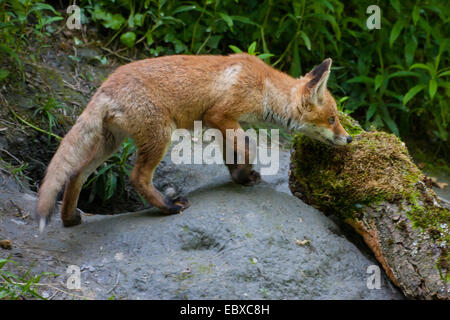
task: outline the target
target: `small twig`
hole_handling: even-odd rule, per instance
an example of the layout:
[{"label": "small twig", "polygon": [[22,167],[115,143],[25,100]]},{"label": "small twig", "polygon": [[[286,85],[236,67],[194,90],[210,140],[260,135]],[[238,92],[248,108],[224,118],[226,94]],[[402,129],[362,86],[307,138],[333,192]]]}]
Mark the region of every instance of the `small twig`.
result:
[{"label": "small twig", "polygon": [[197,51],[196,54],[199,54],[200,52],[204,47],[210,38],[211,37],[211,33],[209,33],[207,37],[200,47]]},{"label": "small twig", "polygon": [[[65,80],[63,80],[64,85],[70,89],[75,90],[73,91],[77,91],[84,94],[90,94],[90,91],[84,90],[79,87],[74,86],[76,85],[71,84]],[[75,78],[76,77],[79,75],[75,74]]]},{"label": "small twig", "polygon": [[120,272],[118,272],[117,276],[116,281],[113,287],[106,292],[108,294],[114,290],[117,286],[119,282]]},{"label": "small twig", "polygon": [[105,47],[101,47],[102,50],[106,51],[111,54],[119,58],[123,59],[127,61],[132,62],[133,60],[127,57],[121,55],[116,52],[113,51]]},{"label": "small twig", "polygon": [[49,297],[48,300],[51,300],[55,298],[53,297],[55,297],[61,292],[56,290],[55,290],[53,294],[51,294],[53,295]]},{"label": "small twig", "polygon": [[2,151],[6,153],[20,164],[23,164],[23,161],[21,161],[16,157],[6,150],[1,148],[0,147],[0,151]]},{"label": "small twig", "polygon": [[11,202],[12,204],[16,209],[22,218],[23,216],[23,214],[21,208],[12,200],[10,200],[10,204]]},{"label": "small twig", "polygon": [[83,106],[79,103],[74,101],[70,101],[70,103],[77,106],[81,108]]},{"label": "small twig", "polygon": [[5,169],[0,167],[0,171],[4,172],[10,175],[11,175],[11,172]]},{"label": "small twig", "polygon": [[[13,129],[15,129],[19,130],[27,136],[30,136],[30,134],[24,130],[17,126],[17,124],[13,122],[5,120],[6,119],[0,119],[0,122],[4,123],[5,125],[9,125],[13,126]],[[5,99],[5,104],[9,109],[9,105]]]},{"label": "small twig", "polygon": [[[136,45],[141,42],[145,39],[146,39],[146,35],[144,35],[144,36],[140,38],[140,39],[136,41],[135,45]],[[126,50],[126,48],[124,48],[117,51],[118,52],[124,50]]]}]

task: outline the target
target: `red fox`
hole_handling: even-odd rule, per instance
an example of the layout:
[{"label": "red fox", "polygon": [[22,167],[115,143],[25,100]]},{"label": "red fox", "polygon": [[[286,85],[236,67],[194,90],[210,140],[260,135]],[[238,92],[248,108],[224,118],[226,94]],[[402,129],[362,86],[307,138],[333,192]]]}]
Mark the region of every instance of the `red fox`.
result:
[{"label": "red fox", "polygon": [[[351,142],[351,137],[344,129],[338,120],[336,103],[326,87],[332,61],[328,58],[304,76],[296,79],[271,67],[258,58],[245,54],[234,54],[229,56],[197,55],[178,55],[147,59],[130,63],[120,67],[110,75],[97,91],[70,131],[65,136],[50,163],[39,191],[36,212],[40,230],[43,230],[54,209],[58,192],[65,186],[62,207],[62,220],[65,227],[81,224],[81,217],[76,208],[80,191],[87,177],[117,150],[124,139],[131,136],[138,148],[138,157],[130,177],[133,187],[152,205],[169,214],[179,213],[190,205],[189,201],[182,197],[170,199],[156,190],[152,183],[154,170],[165,154],[170,144],[172,130],[179,128],[191,129],[195,120],[203,121],[208,127],[220,130],[225,138],[227,129],[240,130],[240,121],[252,119],[277,123],[291,130],[296,130],[306,135],[332,145],[344,145]],[[227,164],[233,181],[245,185],[253,185],[260,181],[260,174],[254,170],[248,161],[243,164]],[[247,149],[238,151],[235,141],[225,140],[225,145],[234,148],[234,152],[248,160]]]}]

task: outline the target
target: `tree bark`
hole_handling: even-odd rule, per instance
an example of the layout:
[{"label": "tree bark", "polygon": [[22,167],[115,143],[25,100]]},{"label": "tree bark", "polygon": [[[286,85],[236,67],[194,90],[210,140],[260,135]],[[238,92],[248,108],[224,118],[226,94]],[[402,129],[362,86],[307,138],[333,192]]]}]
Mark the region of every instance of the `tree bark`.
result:
[{"label": "tree bark", "polygon": [[[362,236],[365,242],[370,248],[392,282],[402,290],[406,297],[414,299],[449,299],[449,260],[448,243],[442,239],[448,239],[448,230],[450,213],[447,202],[439,200],[433,190],[427,187],[423,181],[419,180],[414,186],[414,192],[418,202],[411,204],[411,198],[406,195],[383,201],[375,201],[358,205],[358,212],[347,215],[335,214],[341,219],[351,226],[358,233]],[[333,205],[336,195],[319,192],[309,184],[312,179],[322,179],[317,175],[312,175],[310,170],[299,171],[299,161],[309,161],[315,158],[304,154],[312,151],[307,148],[300,144],[294,144],[289,175],[289,185],[292,193],[306,203],[315,207],[327,214],[335,213]],[[440,221],[436,229],[432,222],[427,226],[422,221],[419,228],[415,220],[411,218],[413,208],[426,208],[425,216],[434,210],[439,210]],[[338,178],[343,168],[331,160],[332,164],[328,167],[321,162],[318,172],[335,170]],[[347,156],[346,161],[358,161]],[[359,166],[364,170],[364,160]],[[315,166],[313,162],[308,166]],[[370,178],[366,183],[371,183]],[[297,153],[303,153],[300,157]]]}]

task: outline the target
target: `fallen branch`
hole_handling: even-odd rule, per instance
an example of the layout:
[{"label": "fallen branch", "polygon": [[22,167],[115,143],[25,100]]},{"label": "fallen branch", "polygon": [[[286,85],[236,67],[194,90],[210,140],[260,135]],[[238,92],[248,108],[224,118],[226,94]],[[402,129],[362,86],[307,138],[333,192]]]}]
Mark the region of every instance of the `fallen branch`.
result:
[{"label": "fallen branch", "polygon": [[398,286],[407,297],[421,299],[449,299],[450,259],[449,242],[450,210],[424,182],[424,176],[413,162],[403,142],[393,135],[381,132],[364,132],[353,120],[341,115],[341,121],[348,132],[354,133],[354,142],[344,148],[333,148],[299,135],[294,139],[294,148],[292,156],[289,185],[293,194],[327,214],[333,214],[354,228],[363,238],[394,284]]}]

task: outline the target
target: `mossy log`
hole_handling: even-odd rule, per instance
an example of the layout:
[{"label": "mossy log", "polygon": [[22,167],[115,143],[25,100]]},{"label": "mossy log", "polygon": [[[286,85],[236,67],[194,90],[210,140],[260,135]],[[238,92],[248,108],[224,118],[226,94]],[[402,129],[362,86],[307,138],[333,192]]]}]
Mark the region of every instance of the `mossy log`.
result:
[{"label": "mossy log", "polygon": [[340,113],[341,123],[353,137],[353,142],[347,146],[337,148],[325,145],[299,134],[294,139],[290,175],[290,189],[294,195],[327,214],[334,214],[354,228],[363,238],[394,284],[398,286],[408,298],[423,299],[449,299],[449,237],[450,214],[449,209],[424,182],[425,177],[413,162],[403,142],[394,135],[381,132],[366,132],[349,116]]}]

